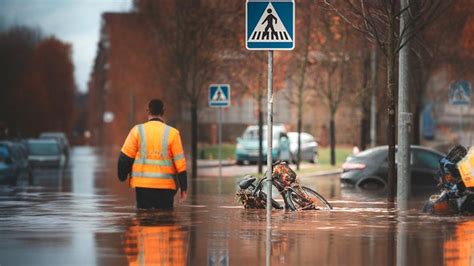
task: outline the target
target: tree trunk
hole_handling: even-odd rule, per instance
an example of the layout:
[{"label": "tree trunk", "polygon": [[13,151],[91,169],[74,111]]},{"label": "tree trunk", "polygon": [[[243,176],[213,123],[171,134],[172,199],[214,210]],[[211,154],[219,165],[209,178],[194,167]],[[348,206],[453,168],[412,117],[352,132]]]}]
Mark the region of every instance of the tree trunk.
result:
[{"label": "tree trunk", "polygon": [[262,108],[263,100],[263,96],[261,92],[259,92],[258,99],[258,132],[259,142],[258,161],[258,173],[262,175],[263,169],[263,121],[263,112]]},{"label": "tree trunk", "polygon": [[336,163],[335,148],[336,141],[335,126],[335,121],[334,116],[336,115],[332,112],[331,111],[330,120],[330,126],[329,131],[330,129],[330,162],[333,167]]},{"label": "tree trunk", "polygon": [[395,36],[394,38],[395,30],[395,19],[392,19],[394,12],[394,8],[392,4],[389,8],[389,16],[390,20],[388,32],[387,55],[387,83],[388,105],[388,169],[388,194],[387,192],[388,207],[393,207],[396,193],[396,172],[395,157],[396,131],[395,124],[396,120],[395,107],[395,71],[394,73],[395,65]]},{"label": "tree trunk", "polygon": [[197,178],[197,166],[198,146],[197,148],[198,140],[198,112],[197,103],[192,103],[191,106],[191,154],[192,160],[191,164],[192,174],[192,178]]},{"label": "tree trunk", "polygon": [[297,128],[298,135],[297,142],[297,156],[296,165],[297,170],[301,169],[300,168],[301,154],[301,141],[302,123],[302,102],[298,107],[298,111]]},{"label": "tree trunk", "polygon": [[359,146],[360,150],[365,150],[367,147],[368,137],[369,133],[370,121],[370,109],[364,106],[363,109],[363,113],[361,118],[360,127],[360,141]]},{"label": "tree trunk", "polygon": [[377,48],[373,46],[371,53],[371,92],[370,115],[370,143],[371,147],[376,147],[377,127],[377,114],[376,116],[377,110],[377,83],[378,70],[377,66],[378,62],[377,55]]},{"label": "tree trunk", "polygon": [[370,72],[371,64],[371,54],[365,52],[364,57],[363,66],[363,70],[362,90],[360,93],[360,104],[362,113],[360,123],[360,137],[359,142],[357,146],[362,150],[365,150],[367,147],[367,143],[369,139],[370,121],[370,99],[369,95],[371,86],[371,75],[370,77],[371,71]]}]

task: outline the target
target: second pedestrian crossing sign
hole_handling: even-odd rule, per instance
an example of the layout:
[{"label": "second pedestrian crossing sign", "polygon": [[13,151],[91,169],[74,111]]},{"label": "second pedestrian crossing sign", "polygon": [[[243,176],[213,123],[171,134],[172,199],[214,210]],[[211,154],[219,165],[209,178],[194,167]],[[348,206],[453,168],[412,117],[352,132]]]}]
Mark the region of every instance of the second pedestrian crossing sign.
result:
[{"label": "second pedestrian crossing sign", "polygon": [[248,50],[291,50],[294,48],[295,32],[295,9],[294,0],[247,0],[246,7],[246,46]]},{"label": "second pedestrian crossing sign", "polygon": [[210,108],[211,107],[229,107],[230,105],[230,85],[228,84],[213,84],[209,86],[209,97],[208,99]]}]

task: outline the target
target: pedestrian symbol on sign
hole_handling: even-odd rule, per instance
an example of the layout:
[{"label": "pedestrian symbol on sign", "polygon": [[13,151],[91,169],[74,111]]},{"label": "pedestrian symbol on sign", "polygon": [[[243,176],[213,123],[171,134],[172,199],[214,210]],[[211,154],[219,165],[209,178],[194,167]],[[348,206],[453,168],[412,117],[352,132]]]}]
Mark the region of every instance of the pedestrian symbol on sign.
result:
[{"label": "pedestrian symbol on sign", "polygon": [[216,91],[212,99],[214,101],[225,101],[226,99],[226,98],[223,92],[222,93],[222,89],[219,87]]},{"label": "pedestrian symbol on sign", "polygon": [[276,11],[271,3],[268,3],[266,10],[262,15],[251,35],[250,41],[255,42],[290,42],[292,41],[284,25],[281,21]]},{"label": "pedestrian symbol on sign", "polygon": [[214,84],[209,86],[209,106],[212,107],[226,107],[230,106],[230,85],[226,84]]},{"label": "pedestrian symbol on sign", "polygon": [[266,10],[269,14],[266,18],[263,23],[267,22],[267,25],[265,29],[264,36],[263,38],[268,37],[269,33],[269,29],[271,29],[272,33],[272,39],[275,35],[277,39],[278,35],[277,35],[273,25],[273,20],[275,20],[275,25],[278,21],[274,15],[272,15],[272,9],[270,8]]}]

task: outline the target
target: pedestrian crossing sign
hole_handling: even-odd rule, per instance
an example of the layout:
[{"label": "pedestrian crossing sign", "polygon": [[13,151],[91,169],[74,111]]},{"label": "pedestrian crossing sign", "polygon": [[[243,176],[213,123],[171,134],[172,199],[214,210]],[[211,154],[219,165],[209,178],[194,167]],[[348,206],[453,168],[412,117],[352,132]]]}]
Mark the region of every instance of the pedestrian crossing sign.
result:
[{"label": "pedestrian crossing sign", "polygon": [[209,86],[209,106],[212,107],[229,107],[230,105],[230,85],[228,84],[213,84]]},{"label": "pedestrian crossing sign", "polygon": [[246,7],[246,48],[249,50],[290,50],[294,49],[295,39],[295,11],[294,0],[247,0]]}]

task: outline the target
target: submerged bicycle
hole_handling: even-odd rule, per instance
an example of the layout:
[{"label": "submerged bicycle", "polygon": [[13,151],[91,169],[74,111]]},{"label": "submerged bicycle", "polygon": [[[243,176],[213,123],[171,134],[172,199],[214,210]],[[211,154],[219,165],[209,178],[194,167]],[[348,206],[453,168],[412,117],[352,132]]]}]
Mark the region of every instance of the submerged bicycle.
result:
[{"label": "submerged bicycle", "polygon": [[[317,192],[305,186],[300,185],[296,180],[296,173],[290,168],[286,162],[278,161],[273,164],[272,181],[272,185],[275,186],[283,198],[285,204],[285,208],[294,211],[301,210],[309,210],[332,209],[332,207],[328,201],[321,195]],[[254,209],[266,209],[267,195],[263,190],[263,185],[267,180],[266,176],[258,180],[254,177],[248,174],[239,184],[240,189],[237,192],[237,196],[245,208]],[[276,209],[283,209],[284,207],[272,198],[271,203],[272,207]]]}]

